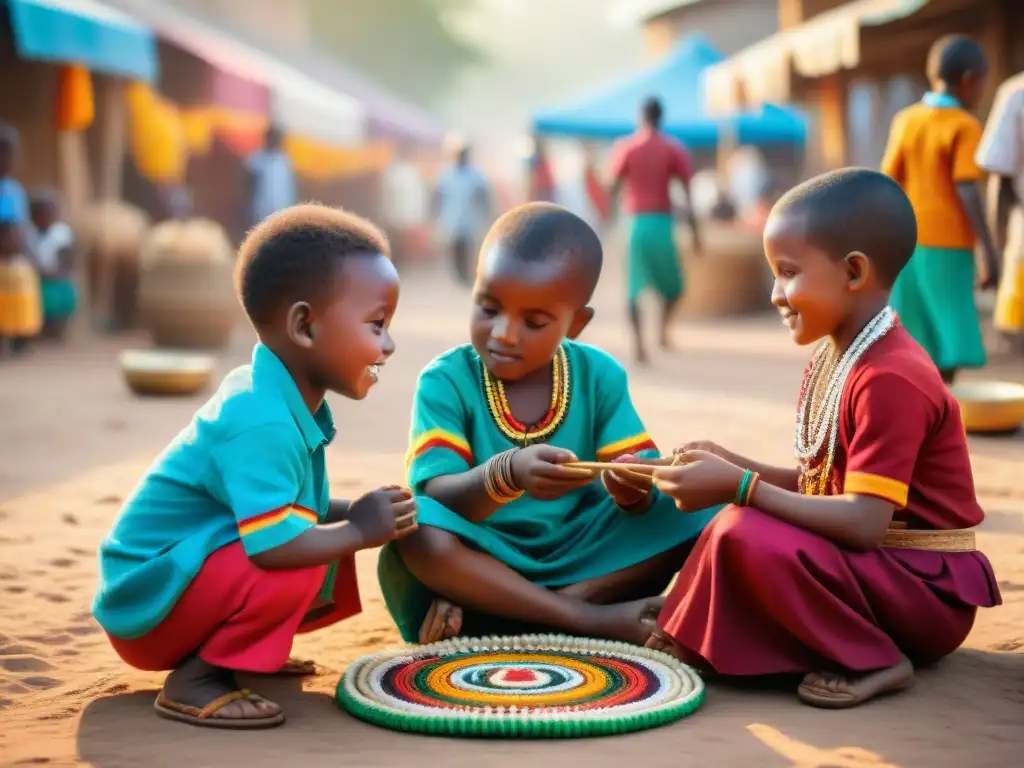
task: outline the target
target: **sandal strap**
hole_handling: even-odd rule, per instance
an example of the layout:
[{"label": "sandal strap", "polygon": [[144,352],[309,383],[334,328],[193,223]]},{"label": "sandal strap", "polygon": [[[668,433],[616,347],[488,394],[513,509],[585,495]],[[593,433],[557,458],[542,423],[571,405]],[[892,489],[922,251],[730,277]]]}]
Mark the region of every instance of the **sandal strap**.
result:
[{"label": "sandal strap", "polygon": [[227,705],[235,701],[249,698],[251,691],[247,689],[240,689],[223,695],[215,699],[199,710],[196,716],[201,719],[207,719]]}]

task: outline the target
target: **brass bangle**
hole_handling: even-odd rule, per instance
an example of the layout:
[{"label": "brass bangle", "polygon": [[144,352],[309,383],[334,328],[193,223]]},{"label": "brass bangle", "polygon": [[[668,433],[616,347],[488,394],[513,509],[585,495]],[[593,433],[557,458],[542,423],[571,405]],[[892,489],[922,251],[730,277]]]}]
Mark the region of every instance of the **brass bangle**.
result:
[{"label": "brass bangle", "polygon": [[484,466],[484,488],[489,497],[497,504],[506,504],[519,498],[523,495],[523,491],[515,486],[512,475],[512,460],[516,449],[512,449],[498,454],[490,458]]}]

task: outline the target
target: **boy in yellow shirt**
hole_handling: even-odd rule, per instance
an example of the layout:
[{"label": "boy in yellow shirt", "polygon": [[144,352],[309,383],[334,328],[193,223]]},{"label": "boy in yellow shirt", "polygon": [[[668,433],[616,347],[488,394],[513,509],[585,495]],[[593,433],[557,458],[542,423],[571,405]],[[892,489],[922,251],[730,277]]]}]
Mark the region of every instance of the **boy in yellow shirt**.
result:
[{"label": "boy in yellow shirt", "polygon": [[918,223],[918,247],[894,286],[891,301],[906,329],[927,351],[947,382],[952,382],[959,368],[984,366],[986,358],[974,295],[975,277],[974,244],[979,241],[985,256],[985,269],[981,277],[982,288],[992,287],[998,282],[998,260],[986,223],[978,184],[983,173],[974,160],[983,130],[981,123],[970,111],[979,101],[989,66],[983,49],[968,36],[956,35],[942,38],[933,45],[928,58],[927,70],[932,90],[918,103],[907,107],[895,116],[881,170],[899,183],[911,201]]}]

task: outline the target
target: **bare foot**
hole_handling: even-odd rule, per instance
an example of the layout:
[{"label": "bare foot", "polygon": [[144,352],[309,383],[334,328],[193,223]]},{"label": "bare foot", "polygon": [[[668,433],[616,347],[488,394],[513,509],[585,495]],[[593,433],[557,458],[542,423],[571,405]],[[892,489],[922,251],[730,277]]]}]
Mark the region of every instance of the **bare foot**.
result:
[{"label": "bare foot", "polygon": [[914,679],[914,669],[909,659],[903,658],[900,662],[889,668],[858,675],[842,675],[829,672],[809,673],[798,687],[798,697],[803,703],[820,708],[835,709],[851,708],[864,703],[877,696],[898,691],[909,687]]},{"label": "bare foot", "polygon": [[462,628],[463,612],[461,608],[442,598],[436,598],[431,605],[421,627],[419,635],[419,644],[426,644],[437,642],[458,636]]},{"label": "bare foot", "polygon": [[656,597],[609,605],[588,605],[586,609],[592,613],[590,634],[596,637],[623,641],[637,645],[644,645],[656,627],[656,620],[665,598]]},{"label": "bare foot", "polygon": [[678,646],[673,639],[666,635],[656,628],[650,635],[644,645],[648,648],[665,653],[680,661],[685,661],[683,649]]},{"label": "bare foot", "polygon": [[277,674],[284,676],[314,676],[318,674],[318,669],[315,661],[310,659],[298,659],[290,657],[278,671]]},{"label": "bare foot", "polygon": [[184,662],[168,675],[156,704],[157,712],[165,717],[197,725],[236,728],[278,726],[284,719],[282,708],[277,704],[241,688],[233,671],[209,664],[194,656]]}]

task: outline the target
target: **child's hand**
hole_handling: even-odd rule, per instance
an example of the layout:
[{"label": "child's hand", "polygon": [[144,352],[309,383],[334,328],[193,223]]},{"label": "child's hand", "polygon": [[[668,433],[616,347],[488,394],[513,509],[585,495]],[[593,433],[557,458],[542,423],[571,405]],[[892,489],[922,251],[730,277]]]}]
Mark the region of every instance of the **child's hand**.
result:
[{"label": "child's hand", "polygon": [[364,495],[352,503],[347,516],[348,521],[359,531],[362,548],[371,548],[380,546],[396,539],[402,538],[417,529],[417,506],[411,490],[397,486],[389,486]]},{"label": "child's hand", "polygon": [[733,463],[737,463],[734,459],[734,454],[718,444],[714,442],[706,440],[701,440],[687,443],[673,452],[674,455],[697,451],[703,451],[727,460]]},{"label": "child's hand", "polygon": [[999,281],[999,265],[997,260],[991,257],[983,260],[981,267],[978,271],[978,288],[983,291],[997,288]]},{"label": "child's hand", "polygon": [[680,511],[697,511],[716,505],[729,502],[734,498],[745,471],[723,458],[702,450],[682,452],[681,464],[656,470],[654,474],[654,484],[663,493],[673,498]]},{"label": "child's hand", "polygon": [[560,466],[565,463],[577,461],[577,457],[570,451],[543,444],[538,444],[516,451],[512,461],[513,480],[517,487],[534,498],[541,500],[550,500],[558,498],[591,482],[595,474],[589,470]]},{"label": "child's hand", "polygon": [[[602,471],[602,481],[605,488],[617,505],[624,509],[635,507],[644,501],[653,488],[653,477],[638,472],[630,471],[627,466],[621,471]],[[643,460],[631,455],[624,455],[616,458],[612,462],[627,465]]]}]

